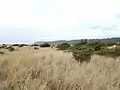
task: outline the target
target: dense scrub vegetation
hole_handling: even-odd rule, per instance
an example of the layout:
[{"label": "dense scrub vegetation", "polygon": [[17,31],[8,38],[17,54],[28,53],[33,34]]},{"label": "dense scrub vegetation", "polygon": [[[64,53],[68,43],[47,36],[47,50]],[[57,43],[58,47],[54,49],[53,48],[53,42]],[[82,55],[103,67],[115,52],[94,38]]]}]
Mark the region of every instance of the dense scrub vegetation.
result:
[{"label": "dense scrub vegetation", "polygon": [[58,50],[66,50],[71,47],[70,44],[66,43],[61,44],[57,45]]},{"label": "dense scrub vegetation", "polygon": [[[71,52],[72,52],[73,58],[75,58],[78,62],[82,62],[81,63],[85,61],[89,62],[91,58],[92,55],[96,54],[108,57],[112,57],[116,58],[116,57],[120,56],[120,47],[118,46],[113,49],[109,49],[106,47],[111,45],[108,45],[99,41],[97,42],[89,42],[89,44],[85,38],[85,40],[80,40],[82,41],[76,44],[74,44],[71,48],[71,45],[67,43],[60,44],[56,47],[60,50],[67,50]],[[115,44],[110,44],[112,45],[116,44],[114,43]]]},{"label": "dense scrub vegetation", "polygon": [[38,44],[32,44],[31,47],[36,46],[41,46]]},{"label": "dense scrub vegetation", "polygon": [[27,44],[19,44],[19,47],[29,46]]},{"label": "dense scrub vegetation", "polygon": [[44,43],[39,46],[43,47],[50,47],[50,44],[48,43]]},{"label": "dense scrub vegetation", "polygon": [[10,52],[15,51],[15,48],[12,46],[10,46],[7,48]]}]

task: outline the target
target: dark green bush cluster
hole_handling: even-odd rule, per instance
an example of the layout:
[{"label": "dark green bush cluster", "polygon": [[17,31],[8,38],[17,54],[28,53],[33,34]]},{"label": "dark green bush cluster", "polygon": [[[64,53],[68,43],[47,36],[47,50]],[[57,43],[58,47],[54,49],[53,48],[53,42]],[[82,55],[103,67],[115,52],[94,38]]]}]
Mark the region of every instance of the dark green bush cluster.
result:
[{"label": "dark green bush cluster", "polygon": [[102,55],[107,54],[107,53],[106,49],[107,51],[106,46],[107,48],[106,44],[99,42],[94,42],[92,43],[87,43],[83,45],[79,44],[77,44],[73,46],[71,52],[72,50],[73,56],[76,60],[81,62],[86,61],[90,61],[91,56],[94,54],[102,54],[100,55],[104,54]]},{"label": "dark green bush cluster", "polygon": [[43,47],[50,47],[50,44],[48,43],[44,43],[39,46]]},{"label": "dark green bush cluster", "polygon": [[101,41],[95,42],[89,42],[89,44],[86,40],[82,40],[81,42],[76,44],[71,47],[70,44],[66,43],[60,44],[56,47],[60,50],[69,50],[67,51],[72,52],[73,58],[79,62],[81,62],[81,63],[85,61],[89,62],[92,55],[96,54],[109,57],[116,57],[120,56],[120,47],[118,46],[112,49],[108,49],[107,46],[107,44],[100,42]]},{"label": "dark green bush cluster", "polygon": [[11,46],[19,46],[19,44],[14,44]]},{"label": "dark green bush cluster", "polygon": [[71,45],[67,43],[65,43],[57,45],[58,50],[68,50],[71,46]]},{"label": "dark green bush cluster", "polygon": [[[0,46],[0,48],[6,49],[10,51],[11,52],[15,50],[16,49],[12,46],[14,45],[8,46],[6,45],[8,44],[2,44],[4,45]],[[0,54],[6,54],[4,52],[0,51]]]},{"label": "dark green bush cluster", "polygon": [[76,60],[81,62],[85,61],[89,61],[91,56],[94,54],[96,54],[109,57],[116,57],[120,56],[120,47],[116,47],[113,49],[108,49],[106,44],[99,42],[95,42],[97,43],[93,43],[80,46],[74,46],[72,51],[73,55],[73,56]]},{"label": "dark green bush cluster", "polygon": [[27,44],[19,44],[19,47],[29,46]]},{"label": "dark green bush cluster", "polygon": [[22,44],[20,44],[19,47],[24,47],[24,45]]},{"label": "dark green bush cluster", "polygon": [[16,50],[15,49],[13,46],[12,46],[10,46],[6,48],[11,52]]},{"label": "dark green bush cluster", "polygon": [[32,44],[31,47],[36,46],[41,46],[38,44]]},{"label": "dark green bush cluster", "polygon": [[120,56],[120,47],[116,47],[112,49],[108,49],[106,48],[102,49],[98,52],[97,53],[97,54],[109,57],[114,57],[115,58],[119,56]]},{"label": "dark green bush cluster", "polygon": [[95,51],[100,51],[103,47],[107,47],[106,44],[99,42],[96,42],[92,43],[88,43],[87,45],[88,47],[92,47],[94,50]]},{"label": "dark green bush cluster", "polygon": [[72,53],[73,57],[74,58],[79,62],[83,63],[83,61],[85,61],[89,62],[91,57],[91,55],[93,55],[94,50],[92,48],[86,47],[81,46],[81,47],[78,48],[80,49],[75,49],[75,47],[72,51],[73,55]]},{"label": "dark green bush cluster", "polygon": [[111,57],[116,56],[120,56],[120,48],[116,48],[113,50],[111,50],[107,49],[107,45],[103,43],[99,42],[87,43],[85,40],[83,44],[83,40],[81,44],[81,42],[74,45],[72,46],[74,47],[71,47],[67,44],[62,44],[57,47],[61,49],[59,50],[64,50],[68,49],[71,53],[72,51],[73,57],[74,58],[78,61],[82,63],[84,61],[88,61],[89,62],[91,57],[93,54],[97,54],[107,56],[113,56]]},{"label": "dark green bush cluster", "polygon": [[14,44],[11,46],[17,46],[21,47],[28,46],[27,44]]},{"label": "dark green bush cluster", "polygon": [[77,46],[84,45],[88,43],[87,39],[83,39],[81,40],[80,41],[80,42],[74,45]]}]

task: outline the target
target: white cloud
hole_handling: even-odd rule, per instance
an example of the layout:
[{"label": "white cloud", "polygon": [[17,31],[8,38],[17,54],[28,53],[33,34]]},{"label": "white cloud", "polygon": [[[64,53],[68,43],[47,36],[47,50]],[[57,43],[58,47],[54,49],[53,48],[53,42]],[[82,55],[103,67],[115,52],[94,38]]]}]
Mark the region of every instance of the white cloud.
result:
[{"label": "white cloud", "polygon": [[[120,0],[0,0],[0,30],[8,28],[7,29],[3,35],[2,33],[1,36],[1,37],[6,38],[4,37],[9,37],[11,36],[6,36],[6,32],[10,31],[13,32],[15,31],[10,29],[18,28],[22,28],[17,32],[22,32],[19,34],[28,33],[28,29],[32,28],[33,29],[31,35],[27,34],[27,36],[29,42],[29,38],[33,40],[33,39],[29,37],[32,36],[36,38],[48,39],[53,40],[58,39],[62,39],[83,38],[88,37],[88,38],[100,36],[99,35],[101,31],[101,30],[96,29],[96,30],[89,29],[90,27],[95,26],[101,26],[108,27],[114,24],[118,26],[119,26],[120,21],[116,20],[115,17],[116,15],[120,13],[119,8],[120,8],[119,1]],[[17,37],[17,36],[16,32],[14,36],[12,33],[12,39],[16,39],[13,37]],[[109,32],[109,36],[114,34],[110,33]],[[24,30],[27,30],[27,32],[24,32]],[[45,34],[42,35],[41,32]],[[90,33],[86,33],[86,31],[88,32]],[[26,37],[25,34],[24,37]],[[105,36],[107,35],[102,35]]]}]

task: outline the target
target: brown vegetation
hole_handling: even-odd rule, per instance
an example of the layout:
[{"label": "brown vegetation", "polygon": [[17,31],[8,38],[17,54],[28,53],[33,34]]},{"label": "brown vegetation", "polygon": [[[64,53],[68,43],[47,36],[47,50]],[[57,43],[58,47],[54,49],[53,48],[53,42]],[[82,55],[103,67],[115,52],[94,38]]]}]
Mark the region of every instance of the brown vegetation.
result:
[{"label": "brown vegetation", "polygon": [[62,51],[58,51],[54,49],[48,48],[40,48],[40,50],[29,49],[29,47],[24,47],[19,50],[20,51],[9,52],[5,55],[0,56],[0,90],[49,90],[120,90],[120,64],[120,60],[119,58],[115,59],[96,55],[92,56],[92,57],[89,63],[85,62],[82,63],[82,64],[73,59],[71,53],[65,53]]}]

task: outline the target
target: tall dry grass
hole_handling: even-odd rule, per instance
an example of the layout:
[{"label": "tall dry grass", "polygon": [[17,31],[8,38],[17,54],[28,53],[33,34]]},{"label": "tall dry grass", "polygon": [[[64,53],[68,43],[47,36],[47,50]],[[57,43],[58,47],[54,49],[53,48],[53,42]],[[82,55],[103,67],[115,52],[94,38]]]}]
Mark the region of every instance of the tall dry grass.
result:
[{"label": "tall dry grass", "polygon": [[70,53],[66,53],[59,51],[58,51],[51,49],[41,49],[38,51],[30,50],[23,50],[10,53],[8,55],[0,56],[0,87],[3,87],[3,90],[120,90],[120,58],[116,59],[99,56],[95,55],[91,58],[91,62],[90,63],[86,63],[84,62],[83,64],[77,63],[73,58],[72,60],[72,56]]}]

